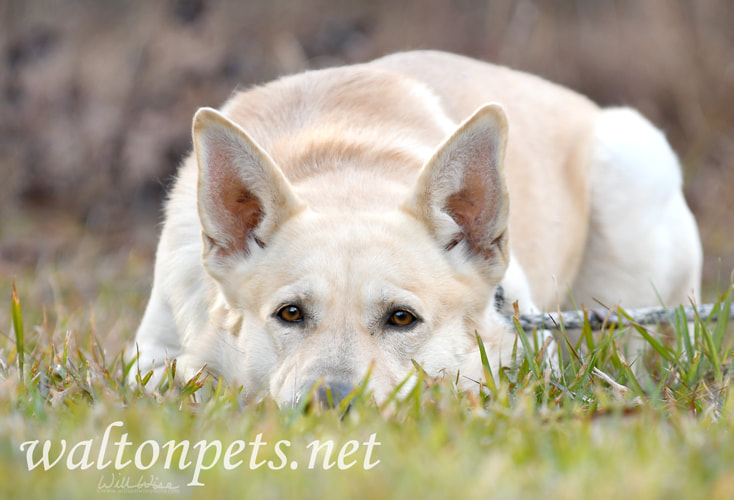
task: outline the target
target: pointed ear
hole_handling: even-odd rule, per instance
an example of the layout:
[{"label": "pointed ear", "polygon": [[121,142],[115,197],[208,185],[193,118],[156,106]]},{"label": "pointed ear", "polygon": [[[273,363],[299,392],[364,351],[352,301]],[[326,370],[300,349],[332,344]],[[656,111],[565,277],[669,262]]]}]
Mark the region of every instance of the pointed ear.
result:
[{"label": "pointed ear", "polygon": [[509,199],[503,171],[503,162],[507,136],[507,118],[500,105],[492,103],[482,106],[439,146],[423,168],[412,194],[405,207],[425,224],[438,243],[448,251],[464,251],[479,260],[483,275],[492,282],[499,282],[509,262],[507,227],[509,212]]},{"label": "pointed ear", "polygon": [[236,253],[249,254],[253,243],[263,248],[280,224],[304,208],[303,203],[298,200],[287,180],[268,154],[242,129],[219,112],[210,108],[200,108],[193,119],[193,143],[198,166],[198,181],[197,206],[203,231],[205,253],[223,257]]}]

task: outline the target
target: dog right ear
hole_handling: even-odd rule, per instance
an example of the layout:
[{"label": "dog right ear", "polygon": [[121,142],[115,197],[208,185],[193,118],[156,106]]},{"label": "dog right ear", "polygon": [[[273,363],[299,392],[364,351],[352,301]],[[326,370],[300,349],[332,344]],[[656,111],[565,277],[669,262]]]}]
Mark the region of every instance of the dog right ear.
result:
[{"label": "dog right ear", "polygon": [[214,255],[221,258],[236,254],[249,254],[253,244],[264,247],[279,225],[306,206],[297,198],[286,178],[268,154],[241,128],[218,111],[210,108],[200,108],[193,119],[193,139],[195,155],[198,163],[197,207],[203,231],[205,256]]},{"label": "dog right ear", "polygon": [[503,165],[507,136],[507,118],[500,105],[492,103],[481,107],[465,121],[440,145],[422,169],[413,192],[404,207],[423,222],[439,243],[448,251],[458,246],[481,263],[480,270],[489,281],[496,284],[500,281],[509,263],[508,238],[509,199],[503,169]]}]

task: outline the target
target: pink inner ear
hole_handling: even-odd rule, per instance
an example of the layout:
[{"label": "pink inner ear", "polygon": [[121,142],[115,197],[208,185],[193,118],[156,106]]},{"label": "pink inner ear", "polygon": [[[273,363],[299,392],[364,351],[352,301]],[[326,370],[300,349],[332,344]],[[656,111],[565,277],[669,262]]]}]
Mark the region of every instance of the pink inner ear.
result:
[{"label": "pink inner ear", "polygon": [[210,206],[214,208],[213,221],[217,228],[217,232],[223,236],[227,241],[216,241],[220,246],[221,251],[227,254],[237,251],[247,251],[248,238],[261,221],[263,216],[262,203],[252,191],[245,184],[232,167],[233,158],[221,152],[228,146],[221,144],[212,145],[208,153],[207,164],[209,182],[207,192],[210,202]]},{"label": "pink inner ear", "polygon": [[466,240],[473,252],[480,251],[481,236],[488,230],[484,227],[488,221],[488,217],[484,210],[487,204],[486,199],[486,195],[480,187],[476,186],[468,186],[460,191],[450,196],[446,201],[446,210],[454,220],[462,229]]},{"label": "pink inner ear", "polygon": [[462,183],[463,188],[446,199],[445,206],[446,211],[462,229],[462,238],[465,239],[471,251],[475,254],[490,258],[494,253],[494,240],[498,235],[493,234],[497,228],[493,227],[494,218],[501,202],[496,196],[501,196],[494,184],[479,173],[468,172]]}]

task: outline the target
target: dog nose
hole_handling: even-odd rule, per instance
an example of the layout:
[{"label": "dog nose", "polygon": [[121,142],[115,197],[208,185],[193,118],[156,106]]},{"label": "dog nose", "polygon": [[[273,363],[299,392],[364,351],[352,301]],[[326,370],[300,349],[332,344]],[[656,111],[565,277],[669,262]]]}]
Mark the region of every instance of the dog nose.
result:
[{"label": "dog nose", "polygon": [[320,383],[318,387],[314,392],[313,388],[317,385],[317,382],[304,383],[296,394],[295,403],[296,406],[300,404],[304,398],[310,397],[310,401],[306,404],[310,406],[316,405],[321,408],[335,408],[347,396],[352,392],[354,386],[348,383],[338,382]]}]

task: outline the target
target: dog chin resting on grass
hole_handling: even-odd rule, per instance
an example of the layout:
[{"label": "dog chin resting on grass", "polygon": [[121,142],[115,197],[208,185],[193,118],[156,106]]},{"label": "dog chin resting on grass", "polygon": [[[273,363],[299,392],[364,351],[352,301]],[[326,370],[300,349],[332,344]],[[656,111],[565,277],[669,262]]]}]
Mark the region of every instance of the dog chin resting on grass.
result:
[{"label": "dog chin resting on grass", "polygon": [[[134,373],[154,371],[150,388],[165,374],[167,360],[177,359],[178,376],[185,380],[202,368],[242,388],[247,397],[265,392],[282,404],[293,404],[320,380],[334,399],[344,398],[369,372],[368,387],[380,401],[420,363],[428,374],[455,376],[463,388],[475,388],[484,375],[475,332],[482,338],[493,374],[510,363],[516,333],[504,317],[515,301],[522,313],[565,307],[569,290],[576,303],[602,302],[632,307],[683,303],[700,292],[701,248],[696,223],[683,198],[680,165],[662,133],[632,108],[602,109],[582,95],[530,75],[445,52],[403,52],[368,63],[301,73],[235,94],[220,110],[201,108],[193,119],[193,153],[183,162],[166,207],[166,216],[158,248],[152,293],[129,356],[140,354]],[[508,311],[494,301],[501,289]]]}]

